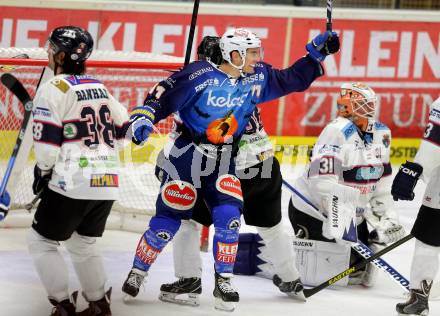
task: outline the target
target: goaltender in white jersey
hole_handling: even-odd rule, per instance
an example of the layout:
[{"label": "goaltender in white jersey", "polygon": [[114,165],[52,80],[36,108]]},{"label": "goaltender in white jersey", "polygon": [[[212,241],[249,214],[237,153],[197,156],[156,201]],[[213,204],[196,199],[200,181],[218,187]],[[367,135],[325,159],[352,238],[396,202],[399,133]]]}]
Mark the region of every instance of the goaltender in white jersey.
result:
[{"label": "goaltender in white jersey", "polygon": [[[372,89],[362,83],[344,83],[341,88],[341,94],[338,100],[338,117],[327,125],[321,133],[313,150],[310,164],[304,174],[295,182],[294,186],[298,193],[293,195],[289,207],[289,217],[298,237],[313,240],[313,243],[297,242],[297,250],[309,256],[309,264],[299,267],[303,282],[313,285],[321,283],[333,275],[347,268],[350,262],[350,246],[339,241],[344,240],[356,241],[356,237],[365,244],[373,246],[372,242],[383,244],[391,243],[403,237],[404,229],[399,223],[397,214],[393,209],[393,201],[390,194],[391,182],[390,148],[391,136],[390,130],[383,124],[374,120],[376,103],[376,96]],[[371,265],[365,270],[353,275],[350,283],[372,285]],[[326,264],[326,257],[331,258],[332,264]],[[369,233],[367,221],[374,230]],[[348,283],[345,278],[340,284]]]},{"label": "goaltender in white jersey", "polygon": [[428,315],[429,311],[428,300],[432,285],[439,269],[440,239],[439,227],[440,223],[440,97],[431,106],[429,118],[420,147],[413,162],[407,162],[402,165],[393,182],[392,189],[392,194],[395,200],[414,200],[414,188],[419,177],[427,184],[420,209],[411,232],[416,239],[410,277],[410,297],[406,302],[397,304],[396,309],[400,315]]}]

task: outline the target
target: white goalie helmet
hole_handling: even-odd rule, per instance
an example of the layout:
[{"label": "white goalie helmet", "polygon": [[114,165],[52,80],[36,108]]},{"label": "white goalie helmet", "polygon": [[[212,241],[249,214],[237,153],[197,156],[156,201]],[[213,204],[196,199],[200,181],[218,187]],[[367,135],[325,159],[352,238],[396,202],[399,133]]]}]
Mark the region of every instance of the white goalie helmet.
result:
[{"label": "white goalie helmet", "polygon": [[376,94],[372,88],[363,83],[343,83],[341,87],[340,97],[337,102],[339,111],[348,115],[354,114],[359,117],[369,119],[373,119],[375,116],[375,112],[376,108],[377,98]]},{"label": "white goalie helmet", "polygon": [[[233,66],[238,69],[242,69],[245,63],[246,53],[248,48],[261,48],[261,40],[252,32],[246,29],[242,28],[235,28],[229,30],[224,33],[220,40],[220,47],[223,59],[228,62]],[[231,53],[236,50],[240,55],[243,61],[240,66],[234,65],[231,60]]]}]

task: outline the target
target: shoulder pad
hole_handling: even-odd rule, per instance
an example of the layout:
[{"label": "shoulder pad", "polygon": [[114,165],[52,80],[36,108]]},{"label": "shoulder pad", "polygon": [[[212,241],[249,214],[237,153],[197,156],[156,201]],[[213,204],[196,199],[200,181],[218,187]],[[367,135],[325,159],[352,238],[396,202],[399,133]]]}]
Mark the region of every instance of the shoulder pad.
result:
[{"label": "shoulder pad", "polygon": [[348,121],[341,130],[341,131],[344,136],[346,140],[350,138],[351,136],[357,132],[357,128],[356,127],[351,121],[347,120]]},{"label": "shoulder pad", "polygon": [[50,83],[57,88],[63,93],[68,93],[66,92],[70,89],[70,85],[67,82],[60,78],[55,78],[51,80]]}]

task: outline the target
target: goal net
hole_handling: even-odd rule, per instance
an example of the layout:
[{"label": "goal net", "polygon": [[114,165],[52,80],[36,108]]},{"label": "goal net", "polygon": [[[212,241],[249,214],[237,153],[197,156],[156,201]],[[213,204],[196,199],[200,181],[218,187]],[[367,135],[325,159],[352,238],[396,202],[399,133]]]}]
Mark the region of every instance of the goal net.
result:
[{"label": "goal net", "polygon": [[[165,136],[172,128],[172,120],[168,119],[160,122],[157,126],[161,134],[152,137],[146,145],[141,147],[128,144],[121,151],[120,198],[115,202],[107,228],[115,228],[136,231],[143,231],[147,224],[147,218],[154,214],[156,197],[159,189],[159,184],[154,175],[154,168],[155,158],[163,145]],[[142,103],[149,90],[158,82],[166,78],[183,64],[183,59],[175,57],[136,52],[102,51],[94,51],[87,63],[87,73],[100,79],[106,86],[114,97],[130,111],[134,107]],[[21,147],[7,187],[12,199],[12,210],[2,225],[7,227],[28,226],[33,216],[21,211],[34,197],[32,191],[33,171],[35,159],[32,149],[32,121],[27,126],[24,140]],[[47,55],[43,49],[18,49],[12,48],[4,49],[0,48],[0,75],[5,72],[9,72],[18,78],[33,98],[43,70],[47,64]],[[23,107],[16,97],[1,84],[0,94],[0,180],[5,173],[23,118]],[[42,81],[50,79],[53,75],[52,71],[46,67]]]}]

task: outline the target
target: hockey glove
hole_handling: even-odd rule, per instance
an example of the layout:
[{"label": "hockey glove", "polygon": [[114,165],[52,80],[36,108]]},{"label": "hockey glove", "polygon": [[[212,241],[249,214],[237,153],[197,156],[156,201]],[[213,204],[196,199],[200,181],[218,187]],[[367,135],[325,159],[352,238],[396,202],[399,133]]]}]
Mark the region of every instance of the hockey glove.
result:
[{"label": "hockey glove", "polygon": [[52,175],[52,169],[50,170],[43,170],[39,168],[37,164],[36,164],[34,168],[34,179],[32,187],[32,189],[35,196],[47,188]]},{"label": "hockey glove", "polygon": [[153,130],[155,116],[154,111],[155,110],[148,106],[139,106],[134,109],[131,114],[129,124],[130,122],[130,128],[132,141],[137,145],[143,144],[148,138],[150,134]]},{"label": "hockey glove", "polygon": [[372,242],[383,244],[390,244],[396,242],[402,238],[405,237],[406,233],[404,227],[398,223],[397,223],[391,219],[381,219],[378,226],[375,227],[375,230],[371,231],[369,238]]},{"label": "hockey glove", "polygon": [[2,196],[0,196],[0,221],[1,221],[7,216],[11,202],[10,196],[8,192],[6,190]]},{"label": "hockey glove", "polygon": [[310,42],[306,45],[306,49],[308,52],[311,58],[318,62],[322,62],[327,55],[333,54],[339,51],[340,46],[339,37],[337,33],[328,31],[318,35]]},{"label": "hockey glove", "polygon": [[395,201],[402,200],[414,200],[414,189],[417,183],[417,182],[423,171],[423,168],[420,164],[407,161],[407,162],[401,165],[399,170],[393,181],[391,192],[392,196]]}]

